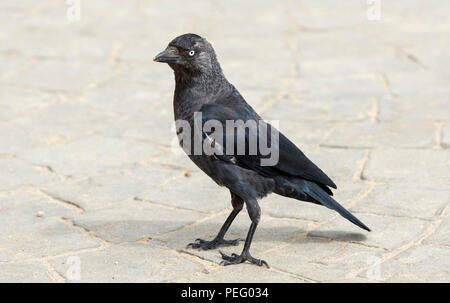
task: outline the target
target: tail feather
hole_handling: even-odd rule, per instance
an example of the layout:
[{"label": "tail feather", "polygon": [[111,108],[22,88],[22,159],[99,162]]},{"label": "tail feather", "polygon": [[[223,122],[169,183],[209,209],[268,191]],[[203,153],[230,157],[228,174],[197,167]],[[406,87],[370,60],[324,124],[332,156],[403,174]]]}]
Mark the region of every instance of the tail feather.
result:
[{"label": "tail feather", "polygon": [[310,196],[314,199],[321,203],[322,205],[327,207],[338,212],[342,216],[359,227],[368,231],[371,231],[367,226],[354,216],[330,196],[325,192],[316,184],[312,182],[308,182],[308,186],[306,192]]}]

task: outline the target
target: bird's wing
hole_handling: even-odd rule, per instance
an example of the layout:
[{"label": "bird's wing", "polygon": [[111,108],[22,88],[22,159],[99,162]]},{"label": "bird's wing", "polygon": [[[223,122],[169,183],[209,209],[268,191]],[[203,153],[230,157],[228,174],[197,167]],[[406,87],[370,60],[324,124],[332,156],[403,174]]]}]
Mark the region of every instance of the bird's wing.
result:
[{"label": "bird's wing", "polygon": [[[273,177],[284,175],[296,176],[316,183],[329,192],[332,193],[326,186],[336,188],[335,184],[326,174],[304,155],[305,154],[280,132],[275,128],[261,119],[259,117],[248,104],[235,104],[231,106],[219,104],[214,104],[204,105],[201,109],[203,126],[208,121],[214,120],[222,125],[222,137],[217,140],[216,136],[219,132],[213,127],[203,129],[203,138],[208,137],[210,141],[222,151],[222,154],[218,153],[218,157],[225,161],[233,160],[235,164],[251,169],[264,176]],[[227,121],[236,121],[238,120],[245,122],[252,120],[259,123],[267,128],[268,132],[261,131],[261,128],[250,127],[245,129],[244,141],[239,141],[241,139],[234,130],[227,129],[226,125]],[[278,161],[268,165],[270,156],[278,154]],[[257,143],[256,153],[250,149],[251,144],[257,137]],[[242,149],[242,142],[245,142],[245,153],[239,152],[239,142]],[[271,154],[268,155],[266,150],[261,149],[261,145],[269,148]],[[227,149],[227,144],[229,145],[233,142],[233,147]],[[211,126],[215,123],[208,122]],[[263,164],[263,162],[265,158],[266,164]]]}]

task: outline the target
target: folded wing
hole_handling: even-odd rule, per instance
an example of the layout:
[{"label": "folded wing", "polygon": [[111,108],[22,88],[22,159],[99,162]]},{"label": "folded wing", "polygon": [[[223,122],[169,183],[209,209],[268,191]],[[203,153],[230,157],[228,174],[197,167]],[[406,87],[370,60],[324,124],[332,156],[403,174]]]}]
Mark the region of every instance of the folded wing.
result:
[{"label": "folded wing", "polygon": [[[221,150],[222,148],[224,154],[216,156],[226,161],[234,160],[236,164],[253,170],[264,176],[271,177],[284,175],[296,176],[316,183],[329,194],[333,194],[327,187],[337,188],[335,184],[324,172],[305,156],[303,152],[281,133],[276,128],[260,119],[250,106],[242,102],[239,106],[229,106],[218,104],[206,105],[201,108],[203,124],[211,120],[219,121],[222,126],[223,133]],[[241,141],[235,129],[231,130],[225,126],[228,121],[236,121],[241,119],[244,123],[252,120],[262,124],[263,128],[246,127],[245,130],[244,140]],[[261,149],[260,142],[269,149],[273,153],[278,154],[278,161],[272,165],[267,166],[262,164],[262,159],[267,159],[271,156]],[[250,154],[250,143],[255,142],[255,137],[258,138],[257,151]],[[208,136],[210,141],[215,142],[213,131],[204,131],[204,137]],[[238,147],[239,143],[245,142],[245,153],[239,152]],[[227,143],[234,142],[233,148],[227,148]],[[264,133],[264,124],[268,131]]]}]

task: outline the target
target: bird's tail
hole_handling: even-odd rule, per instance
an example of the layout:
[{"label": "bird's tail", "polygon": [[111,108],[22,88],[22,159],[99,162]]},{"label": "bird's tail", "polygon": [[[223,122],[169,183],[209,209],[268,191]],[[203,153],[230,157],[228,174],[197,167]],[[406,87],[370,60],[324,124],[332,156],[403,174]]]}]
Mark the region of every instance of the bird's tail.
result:
[{"label": "bird's tail", "polygon": [[320,204],[338,212],[342,216],[359,227],[368,231],[371,231],[367,226],[354,216],[330,196],[325,192],[316,184],[313,182],[308,182],[307,181],[308,185],[305,192],[316,201],[320,202]]}]

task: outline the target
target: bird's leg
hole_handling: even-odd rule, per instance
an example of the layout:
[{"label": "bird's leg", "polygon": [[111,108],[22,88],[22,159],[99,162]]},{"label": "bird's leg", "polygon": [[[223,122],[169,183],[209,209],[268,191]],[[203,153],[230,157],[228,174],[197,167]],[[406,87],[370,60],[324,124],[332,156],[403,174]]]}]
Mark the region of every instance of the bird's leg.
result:
[{"label": "bird's leg", "polygon": [[234,245],[234,246],[238,245],[240,241],[245,241],[240,238],[232,240],[225,240],[224,237],[230,226],[239,212],[242,210],[244,201],[238,196],[232,193],[231,194],[232,198],[231,202],[233,207],[233,210],[227,218],[216,237],[212,240],[208,241],[201,239],[196,239],[196,242],[187,244],[187,247],[202,249],[204,250],[213,249],[221,245]]},{"label": "bird's leg", "polygon": [[242,253],[238,255],[234,253],[230,256],[227,255],[219,251],[224,261],[221,262],[222,265],[227,265],[238,264],[247,261],[260,266],[264,265],[270,268],[267,262],[263,260],[257,259],[252,257],[249,251],[253,237],[260,219],[261,210],[256,200],[251,200],[246,202],[247,209],[252,222],[247,235]]}]

